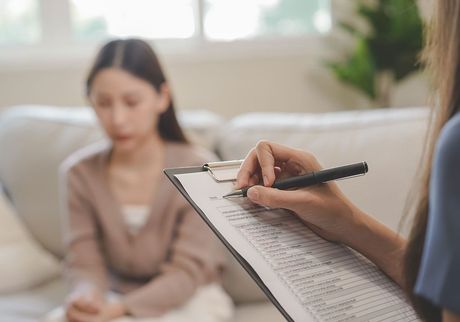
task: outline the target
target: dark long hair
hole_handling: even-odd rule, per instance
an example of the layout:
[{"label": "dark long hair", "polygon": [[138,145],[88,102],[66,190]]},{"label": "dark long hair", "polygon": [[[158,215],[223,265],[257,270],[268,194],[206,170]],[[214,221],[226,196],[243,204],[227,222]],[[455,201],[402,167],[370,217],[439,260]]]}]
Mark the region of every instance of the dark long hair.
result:
[{"label": "dark long hair", "polygon": [[[162,85],[166,83],[166,78],[162,69],[158,58],[151,46],[143,40],[137,39],[117,39],[109,42],[101,48],[87,77],[86,84],[86,94],[89,96],[94,79],[99,72],[106,68],[114,67],[119,68],[137,77],[146,81],[152,85],[156,91],[160,91]],[[163,140],[188,143],[185,135],[179,124],[176,116],[172,96],[169,105],[165,112],[160,115],[158,123],[158,130]]]},{"label": "dark long hair", "polygon": [[433,84],[435,88],[434,105],[431,119],[429,137],[425,155],[425,163],[422,187],[417,198],[413,227],[410,234],[404,261],[404,273],[406,286],[412,302],[420,316],[426,321],[442,321],[442,310],[428,301],[414,294],[414,288],[418,274],[425,242],[425,236],[427,227],[429,202],[428,196],[429,192],[430,177],[434,147],[440,132],[445,123],[458,112],[460,103],[460,0],[436,0],[435,8],[431,23],[428,27],[427,42],[424,54],[424,59],[433,78]]}]

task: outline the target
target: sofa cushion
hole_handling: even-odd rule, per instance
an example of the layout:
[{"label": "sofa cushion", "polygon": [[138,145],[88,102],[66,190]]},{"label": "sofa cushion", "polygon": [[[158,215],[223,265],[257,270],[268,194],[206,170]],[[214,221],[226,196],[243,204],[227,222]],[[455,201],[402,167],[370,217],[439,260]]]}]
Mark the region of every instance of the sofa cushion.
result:
[{"label": "sofa cushion", "polygon": [[41,321],[44,316],[50,311],[63,303],[68,290],[62,278],[58,278],[51,281],[28,290],[29,291],[17,292],[12,294],[0,296],[0,322],[34,322]]},{"label": "sofa cushion", "polygon": [[[403,214],[408,194],[414,183],[414,179],[418,169],[425,140],[429,110],[425,108],[409,108],[401,109],[391,108],[385,109],[314,114],[262,113],[243,114],[235,118],[222,130],[217,144],[221,157],[227,160],[244,158],[250,149],[261,139],[265,139],[310,151],[316,155],[324,167],[330,167],[367,160],[369,167],[369,173],[362,177],[337,182],[351,200],[364,210],[392,228],[398,230],[401,216]],[[407,233],[407,228],[403,228],[403,233]]]},{"label": "sofa cushion", "polygon": [[282,322],[287,321],[278,310],[275,306],[270,303],[264,302],[266,303],[261,303],[254,303],[242,305],[238,306],[235,312],[235,316],[233,322]]},{"label": "sofa cushion", "polygon": [[16,214],[12,206],[4,194],[0,190],[0,226],[2,230],[0,237],[0,271],[0,294],[4,294],[19,291],[25,290],[54,278],[60,273],[60,266],[57,260],[46,250],[33,239]]},{"label": "sofa cushion", "polygon": [[60,228],[61,222],[59,214],[58,191],[58,168],[60,163],[72,152],[85,145],[103,138],[100,130],[96,128],[94,117],[89,109],[72,109],[31,106],[9,109],[0,116],[0,180],[8,191],[18,213],[36,239],[56,255],[63,255],[62,238]]},{"label": "sofa cushion", "polygon": [[223,276],[223,286],[224,288],[232,298],[235,304],[249,303],[254,302],[263,302],[269,300],[259,287],[232,255],[229,251],[226,251],[227,257],[227,263],[225,272]]}]

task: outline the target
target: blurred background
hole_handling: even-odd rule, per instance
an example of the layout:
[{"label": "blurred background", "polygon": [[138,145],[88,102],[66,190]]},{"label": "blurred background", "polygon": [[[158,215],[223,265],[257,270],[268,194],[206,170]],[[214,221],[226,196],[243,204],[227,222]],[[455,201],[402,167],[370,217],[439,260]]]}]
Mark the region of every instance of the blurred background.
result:
[{"label": "blurred background", "polygon": [[316,0],[68,0],[0,0],[0,109],[19,104],[38,104],[70,106],[87,105],[83,92],[83,81],[97,49],[110,38],[133,36],[151,40],[164,65],[179,109],[207,109],[226,117],[252,111],[318,112],[381,107],[426,106],[429,93],[427,77],[421,73],[417,60],[422,41],[421,19],[429,12],[429,0],[390,0],[372,1]]}]

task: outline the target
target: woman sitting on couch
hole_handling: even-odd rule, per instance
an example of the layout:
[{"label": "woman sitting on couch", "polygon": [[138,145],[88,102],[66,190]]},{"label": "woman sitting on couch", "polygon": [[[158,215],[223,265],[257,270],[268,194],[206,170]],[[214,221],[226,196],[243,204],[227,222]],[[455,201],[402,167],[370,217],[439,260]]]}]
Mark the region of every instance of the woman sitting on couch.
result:
[{"label": "woman sitting on couch", "polygon": [[87,95],[101,125],[110,140],[110,144],[91,146],[75,153],[62,166],[65,182],[67,222],[66,244],[68,248],[66,271],[72,288],[65,310],[65,318],[71,322],[108,321],[122,316],[149,317],[152,321],[225,321],[232,315],[232,302],[218,283],[223,265],[223,257],[210,231],[201,219],[163,175],[162,168],[201,164],[213,157],[188,143],[177,121],[169,88],[156,55],[146,42],[135,39],[111,41],[102,48],[87,78]]}]

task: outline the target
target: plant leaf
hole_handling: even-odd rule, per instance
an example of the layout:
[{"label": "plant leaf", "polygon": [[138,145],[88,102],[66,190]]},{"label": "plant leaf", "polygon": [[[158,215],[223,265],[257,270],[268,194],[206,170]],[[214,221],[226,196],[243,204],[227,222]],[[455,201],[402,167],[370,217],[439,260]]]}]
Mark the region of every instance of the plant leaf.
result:
[{"label": "plant leaf", "polygon": [[353,54],[343,63],[329,63],[328,66],[335,74],[338,79],[346,83],[359,90],[372,99],[376,98],[374,74],[375,74],[375,70],[372,57],[371,57],[367,43],[364,39],[360,39],[357,43]]}]

